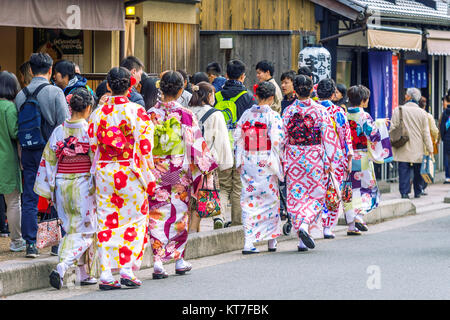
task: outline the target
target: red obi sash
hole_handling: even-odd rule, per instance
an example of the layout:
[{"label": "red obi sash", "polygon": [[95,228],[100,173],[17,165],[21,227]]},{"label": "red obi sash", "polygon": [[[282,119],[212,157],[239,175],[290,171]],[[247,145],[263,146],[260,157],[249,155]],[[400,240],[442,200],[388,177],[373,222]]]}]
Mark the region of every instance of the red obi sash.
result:
[{"label": "red obi sash", "polygon": [[258,122],[255,122],[255,125],[253,127],[248,121],[244,123],[242,128],[244,135],[245,151],[266,151],[271,150],[271,142],[270,138],[268,134],[268,129],[266,124]]},{"label": "red obi sash", "polygon": [[78,138],[71,136],[62,141],[57,142],[57,148],[55,152],[58,159],[58,173],[68,174],[77,173],[85,173],[90,172],[91,164],[90,158],[88,154],[89,150],[89,143],[84,143],[78,142]]}]

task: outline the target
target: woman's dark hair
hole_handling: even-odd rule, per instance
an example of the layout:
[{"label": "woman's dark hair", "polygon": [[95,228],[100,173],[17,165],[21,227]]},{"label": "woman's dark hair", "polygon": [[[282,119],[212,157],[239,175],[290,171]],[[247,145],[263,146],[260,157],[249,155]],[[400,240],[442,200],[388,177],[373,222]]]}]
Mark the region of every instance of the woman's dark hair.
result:
[{"label": "woman's dark hair", "polygon": [[333,79],[323,79],[318,83],[317,90],[317,95],[320,100],[326,100],[331,98],[335,92],[336,91],[336,87],[335,83]]},{"label": "woman's dark hair", "polygon": [[110,92],[107,87],[107,80],[104,80],[97,86],[96,93],[97,98],[100,99],[107,93]]},{"label": "woman's dark hair", "polygon": [[0,99],[5,99],[10,101],[14,101],[19,91],[21,90],[20,85],[18,81],[16,76],[14,74],[7,71],[3,71],[1,72],[0,73]]},{"label": "woman's dark hair", "polygon": [[215,62],[212,62],[208,64],[206,69],[206,73],[218,76],[220,76],[222,72],[222,69],[219,63]]},{"label": "woman's dark hair", "polygon": [[148,77],[142,84],[141,93],[143,96],[145,104],[145,109],[148,110],[154,106],[155,106],[158,100],[159,92],[159,91],[156,85],[158,78],[154,77]]},{"label": "woman's dark hair", "polygon": [[260,83],[257,88],[255,93],[257,97],[263,100],[265,100],[271,97],[275,96],[276,91],[275,87],[272,83],[265,81],[261,83]]},{"label": "woman's dark hair", "polygon": [[345,85],[338,83],[340,84],[336,84],[336,89],[341,93],[343,97],[346,97],[347,93],[347,89]]},{"label": "woman's dark hair", "polygon": [[162,77],[160,81],[160,89],[164,95],[171,97],[176,97],[181,88],[182,90],[184,86],[184,79],[182,75],[178,72],[176,71],[167,71]]},{"label": "woman's dark hair", "polygon": [[356,85],[358,86],[353,86],[348,89],[347,94],[349,101],[351,106],[360,106],[362,102],[368,100],[370,97],[370,90],[364,86],[362,85]]},{"label": "woman's dark hair", "polygon": [[95,102],[93,96],[86,88],[80,87],[78,88],[77,88],[72,92],[72,96],[70,100],[70,106],[72,110],[72,111],[80,113],[85,111],[88,106],[89,106],[93,107]]},{"label": "woman's dark hair", "polygon": [[107,76],[107,81],[112,91],[113,96],[114,95],[123,95],[130,88],[131,84],[131,73],[126,68],[122,67],[115,67],[110,70]]},{"label": "woman's dark hair", "polygon": [[195,85],[201,82],[209,82],[209,80],[208,75],[204,72],[198,72],[194,74],[192,78],[192,83]]},{"label": "woman's dark hair", "polygon": [[297,75],[305,75],[312,78],[313,76],[313,74],[310,68],[306,66],[303,66],[299,68],[297,73],[299,74]]},{"label": "woman's dark hair", "polygon": [[191,99],[189,103],[189,106],[201,106],[205,104],[209,104],[209,96],[212,92],[213,95],[215,91],[214,85],[213,87],[209,82],[205,81],[202,81],[195,86],[199,87],[197,91],[194,85],[193,87],[193,91]]},{"label": "woman's dark hair", "polygon": [[305,75],[297,75],[295,78],[294,83],[294,87],[295,91],[299,97],[305,98],[310,97],[311,91],[313,88],[313,82],[311,78]]}]

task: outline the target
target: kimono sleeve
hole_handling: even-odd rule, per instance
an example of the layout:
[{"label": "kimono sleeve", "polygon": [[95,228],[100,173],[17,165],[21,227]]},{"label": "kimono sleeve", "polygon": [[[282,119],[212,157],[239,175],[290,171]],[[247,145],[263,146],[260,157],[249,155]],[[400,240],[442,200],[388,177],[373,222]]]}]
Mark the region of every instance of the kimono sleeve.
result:
[{"label": "kimono sleeve", "polygon": [[368,141],[368,146],[369,156],[371,160],[379,164],[391,162],[393,161],[393,157],[392,148],[390,141],[389,131],[388,130],[384,119],[377,119],[374,123],[380,135],[380,140],[374,142]]},{"label": "kimono sleeve", "polygon": [[325,171],[328,172],[331,170],[334,171],[340,166],[340,162],[343,155],[341,149],[339,140],[335,130],[334,129],[331,119],[327,111],[325,109],[322,113],[321,134],[321,142],[325,153],[324,157],[325,167]]},{"label": "kimono sleeve", "polygon": [[269,161],[269,165],[273,170],[273,171],[278,177],[280,181],[284,181],[283,165],[282,156],[282,146],[284,139],[284,132],[283,123],[281,119],[280,115],[275,112],[269,112],[270,115],[269,120],[270,129],[269,134],[271,142],[271,149]]},{"label": "kimono sleeve", "polygon": [[340,116],[342,120],[341,128],[343,135],[343,140],[345,152],[346,157],[353,156],[354,152],[353,149],[351,131],[350,125],[348,119],[346,115],[343,111],[338,111],[339,118]]},{"label": "kimono sleeve", "polygon": [[56,138],[55,136],[58,130],[55,130],[52,134],[43,152],[37,173],[34,188],[34,192],[40,196],[44,198],[54,200],[55,183],[57,168],[57,159],[55,151]]},{"label": "kimono sleeve", "polygon": [[246,116],[247,112],[244,112],[244,113],[237,123],[233,133],[234,147],[235,158],[236,164],[236,168],[238,168],[243,164],[243,160],[245,152],[245,139],[242,127],[245,119],[246,119]]},{"label": "kimono sleeve", "polygon": [[203,137],[201,130],[195,117],[191,112],[188,116],[190,123],[183,123],[184,130],[182,130],[185,144],[186,156],[188,160],[193,182],[193,190],[197,190],[202,175],[206,175],[216,169],[218,166]]},{"label": "kimono sleeve", "polygon": [[154,127],[148,115],[143,107],[139,105],[135,120],[134,136],[135,142],[133,150],[133,161],[131,167],[142,184],[148,195],[153,195],[156,184],[156,180],[151,171],[154,167],[152,152],[153,147]]}]

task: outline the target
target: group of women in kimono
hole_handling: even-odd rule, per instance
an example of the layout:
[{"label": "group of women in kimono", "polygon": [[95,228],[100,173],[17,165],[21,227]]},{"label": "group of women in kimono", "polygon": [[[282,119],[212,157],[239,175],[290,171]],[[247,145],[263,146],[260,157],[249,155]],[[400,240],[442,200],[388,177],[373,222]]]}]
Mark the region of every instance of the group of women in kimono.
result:
[{"label": "group of women in kimono", "polygon": [[[212,152],[200,129],[197,118],[193,112],[176,102],[183,91],[184,81],[178,72],[166,71],[160,79],[161,100],[149,110],[129,101],[127,97],[132,85],[130,72],[123,68],[114,68],[107,74],[108,89],[113,93],[93,111],[94,99],[85,88],[76,89],[70,99],[71,117],[54,130],[44,151],[35,186],[36,193],[51,200],[58,212],[65,234],[59,248],[59,263],[50,275],[50,284],[57,289],[61,289],[67,269],[77,266],[81,286],[98,283],[101,290],[118,289],[122,287],[139,287],[142,283],[133,273],[140,268],[147,243],[151,245],[154,262],[153,279],[163,279],[169,276],[163,264],[175,259],[175,273],[182,275],[193,268],[183,257],[188,237],[190,203],[203,178],[212,175],[221,163],[216,159],[220,149]],[[337,107],[331,104],[328,95],[319,104],[310,99],[313,84],[310,78],[300,75],[295,80],[295,88],[298,98],[281,116],[270,108],[275,92],[274,86],[268,82],[261,83],[256,90],[257,104],[246,111],[240,119],[234,132],[234,150],[236,165],[240,169],[243,186],[241,199],[245,238],[244,253],[259,252],[253,245],[258,241],[269,240],[269,251],[276,251],[277,237],[281,235],[281,221],[279,213],[279,181],[287,180],[287,208],[299,237],[299,252],[315,247],[314,241],[309,233],[310,226],[322,217],[325,236],[332,236],[331,229],[337,219],[338,211],[324,213],[324,201],[328,183],[333,179],[339,186],[345,178],[351,179],[353,187],[353,200],[345,205],[345,214],[349,227],[348,234],[359,234],[358,230],[367,230],[362,217],[378,204],[379,196],[370,155],[381,141],[380,131],[368,114],[362,110],[369,98],[368,90],[361,86],[349,89],[349,96],[354,107],[349,109],[348,117]],[[318,93],[334,91],[332,81],[323,91],[319,83]],[[93,278],[99,268],[100,280]],[[112,275],[119,271],[119,281]]]},{"label": "group of women in kimono", "polygon": [[[371,92],[365,86],[355,86],[349,89],[348,94],[351,105],[347,113],[330,101],[336,89],[334,81],[330,79],[321,80],[317,86],[317,102],[312,99],[313,83],[310,77],[299,74],[294,80],[294,86],[297,99],[286,109],[281,116],[270,108],[275,92],[274,86],[269,83],[261,83],[256,90],[256,96],[259,103],[246,111],[238,122],[234,136],[235,146],[236,166],[241,169],[242,191],[241,201],[245,239],[243,254],[259,253],[254,243],[268,239],[268,251],[276,251],[276,240],[281,234],[281,220],[279,214],[280,197],[277,183],[285,180],[287,188],[286,208],[299,239],[297,251],[307,251],[316,247],[310,229],[322,224],[324,239],[334,239],[332,229],[336,225],[339,213],[344,211],[348,226],[347,235],[361,235],[361,231],[369,231],[363,217],[378,206],[380,196],[374,171],[373,161],[380,163],[393,161],[387,126],[385,119],[376,122],[362,109],[367,107]],[[340,196],[344,183],[350,187],[352,198],[346,197],[345,203]]]}]

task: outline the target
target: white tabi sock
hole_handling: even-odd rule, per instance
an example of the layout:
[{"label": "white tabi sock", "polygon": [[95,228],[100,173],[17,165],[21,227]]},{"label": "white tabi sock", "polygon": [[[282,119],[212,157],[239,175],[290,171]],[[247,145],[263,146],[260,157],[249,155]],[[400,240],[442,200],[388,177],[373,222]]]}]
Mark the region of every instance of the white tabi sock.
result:
[{"label": "white tabi sock", "polygon": [[309,235],[309,225],[304,222],[303,222],[300,227],[302,229],[308,233]]},{"label": "white tabi sock", "polygon": [[307,248],[307,246],[303,243],[301,239],[299,239],[299,242],[298,247],[301,248]]},{"label": "white tabi sock", "polygon": [[56,266],[56,269],[59,274],[61,278],[62,279],[63,279],[66,272],[69,268],[69,267],[66,263],[62,262],[60,263]]},{"label": "white tabi sock", "polygon": [[357,229],[355,226],[355,221],[352,222],[348,224],[348,229],[352,231],[358,230]]},{"label": "white tabi sock", "polygon": [[82,266],[78,266],[79,273],[79,277],[80,281],[83,281],[89,278],[91,276],[87,274],[85,267],[85,265],[80,265]]},{"label": "white tabi sock", "polygon": [[358,214],[355,219],[356,221],[357,219],[360,223],[364,224],[363,217],[362,215]]},{"label": "white tabi sock", "polygon": [[254,248],[253,241],[249,239],[245,239],[244,250],[252,250],[250,249]]},{"label": "white tabi sock", "polygon": [[323,230],[323,234],[326,236],[328,236],[332,235],[331,229],[329,227],[325,227]]},{"label": "white tabi sock", "polygon": [[111,269],[107,269],[103,271],[102,272],[100,277],[100,281],[107,283],[110,282],[114,282],[115,280],[112,274]]},{"label": "white tabi sock", "polygon": [[177,269],[181,269],[187,266],[187,264],[184,260],[183,258],[176,260],[176,263],[175,268]]},{"label": "white tabi sock", "polygon": [[153,269],[154,267],[154,272],[156,272],[161,273],[165,271],[165,269],[164,269],[162,261],[154,261],[154,264]]},{"label": "white tabi sock", "polygon": [[131,267],[122,267],[120,270],[120,275],[123,276],[130,277],[128,278],[133,279],[135,277]]}]

